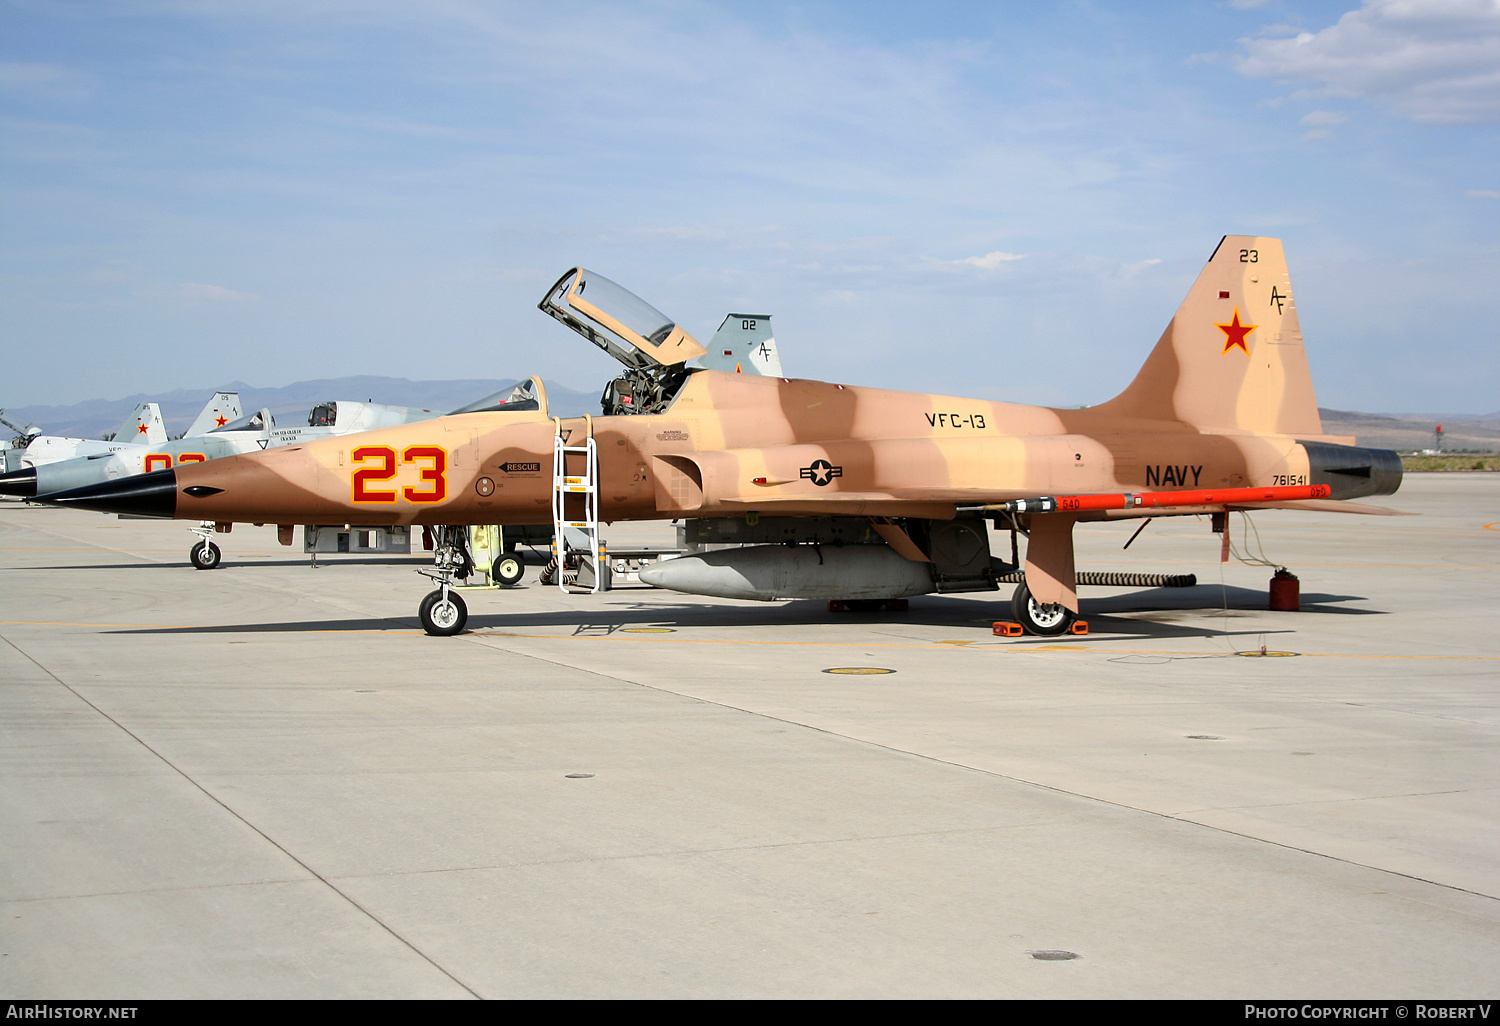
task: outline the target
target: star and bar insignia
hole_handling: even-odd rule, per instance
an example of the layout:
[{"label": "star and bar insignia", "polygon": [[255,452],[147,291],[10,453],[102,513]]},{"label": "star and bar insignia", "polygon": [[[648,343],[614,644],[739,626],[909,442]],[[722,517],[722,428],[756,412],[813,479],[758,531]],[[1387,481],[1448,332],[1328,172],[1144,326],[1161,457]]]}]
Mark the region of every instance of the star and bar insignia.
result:
[{"label": "star and bar insignia", "polygon": [[800,469],[800,479],[810,480],[817,486],[822,487],[828,485],[833,479],[842,477],[843,467],[831,465],[827,460],[817,459],[809,466]]},{"label": "star and bar insignia", "polygon": [[1248,347],[1246,341],[1248,334],[1256,329],[1259,325],[1239,323],[1237,305],[1234,309],[1231,323],[1214,325],[1224,332],[1226,337],[1224,348],[1221,355],[1226,354],[1232,349],[1238,348],[1248,356]]}]

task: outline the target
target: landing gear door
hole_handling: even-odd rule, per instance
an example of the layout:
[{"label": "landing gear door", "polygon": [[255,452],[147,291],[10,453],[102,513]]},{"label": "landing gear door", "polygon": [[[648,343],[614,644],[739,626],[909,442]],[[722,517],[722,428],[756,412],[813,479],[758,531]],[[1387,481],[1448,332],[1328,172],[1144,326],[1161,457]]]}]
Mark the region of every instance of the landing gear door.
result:
[{"label": "landing gear door", "polygon": [[548,292],[538,307],[581,334],[627,367],[639,370],[677,366],[705,354],[707,350],[683,329],[643,300],[606,278],[581,268],[568,271]]}]

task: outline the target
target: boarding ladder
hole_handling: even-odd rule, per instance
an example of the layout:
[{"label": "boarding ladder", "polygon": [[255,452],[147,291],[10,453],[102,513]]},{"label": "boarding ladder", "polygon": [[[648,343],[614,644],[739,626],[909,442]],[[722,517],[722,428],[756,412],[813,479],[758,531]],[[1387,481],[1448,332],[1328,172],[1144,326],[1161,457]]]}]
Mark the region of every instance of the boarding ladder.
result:
[{"label": "boarding ladder", "polygon": [[554,528],[552,550],[557,567],[557,586],[566,593],[571,593],[563,571],[570,557],[576,561],[581,582],[585,571],[592,579],[589,594],[609,590],[609,567],[606,548],[599,531],[599,478],[597,445],[592,433],[592,418],[584,415],[585,433],[584,446],[566,445],[560,418],[555,418],[552,512]]}]

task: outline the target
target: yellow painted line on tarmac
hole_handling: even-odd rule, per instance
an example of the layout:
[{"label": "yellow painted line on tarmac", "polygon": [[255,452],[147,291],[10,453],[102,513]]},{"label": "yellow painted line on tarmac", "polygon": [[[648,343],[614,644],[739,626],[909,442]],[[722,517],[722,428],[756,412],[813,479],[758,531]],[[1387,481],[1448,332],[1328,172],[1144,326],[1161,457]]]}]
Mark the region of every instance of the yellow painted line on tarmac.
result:
[{"label": "yellow painted line on tarmac", "polygon": [[[68,552],[114,553],[131,555],[153,553],[181,554],[183,550],[179,548],[159,549],[116,547],[99,545],[83,547],[42,547],[0,546],[0,551]],[[246,553],[232,552],[227,554],[226,558],[269,558],[277,553]],[[45,567],[34,567],[29,569],[48,569]],[[58,569],[68,569],[66,566]]]},{"label": "yellow painted line on tarmac", "polygon": [[1326,563],[1297,561],[1294,565],[1299,568],[1304,567],[1363,567],[1386,568],[1426,568],[1447,569],[1458,568],[1481,569],[1500,569],[1500,564],[1459,564],[1455,563],[1433,564],[1381,563],[1356,563],[1348,562]]},{"label": "yellow painted line on tarmac", "polygon": [[[1500,564],[1459,564],[1455,563],[1433,564],[1344,562],[1318,562],[1296,561],[1292,566],[1299,567],[1366,567],[1389,568],[1430,568],[1449,569],[1453,568],[1500,569]],[[1117,565],[1137,567],[1178,566],[1202,568],[1206,566],[1216,566],[1220,564],[1203,561],[1154,561],[1147,563],[1112,560],[1089,560],[1086,565],[1095,566]],[[1232,561],[1228,566],[1235,567],[1246,566],[1256,570],[1257,565]],[[1199,581],[1200,585],[1208,582]]]},{"label": "yellow painted line on tarmac", "polygon": [[29,551],[52,552],[131,552],[179,552],[179,548],[165,549],[142,549],[112,547],[100,545],[83,547],[51,547],[29,546],[0,546],[0,551]]},{"label": "yellow painted line on tarmac", "polygon": [[[946,641],[931,643],[897,643],[666,638],[654,635],[646,636],[522,634],[481,629],[469,633],[474,638],[497,637],[543,640],[630,641],[649,644],[689,644],[788,647],[852,647],[867,648],[960,651],[988,651],[1022,654],[1030,652],[1071,652],[1115,655],[1132,654],[1190,657],[1219,654],[1171,650],[1148,650],[1105,648],[1082,644],[1037,644],[1023,645],[979,642],[962,644]],[[398,627],[387,630],[320,628],[300,629],[290,632],[270,627],[217,628],[201,625],[130,624],[0,620],[0,625],[57,626],[146,630],[174,630],[229,633],[300,633],[359,634],[401,637],[425,637],[424,631]],[[1297,654],[1311,658],[1396,659],[1450,661],[1500,661],[1500,656],[1482,656],[1303,652]]]},{"label": "yellow painted line on tarmac", "polygon": [[31,621],[0,620],[0,625],[55,626],[132,629],[137,630],[172,630],[225,633],[315,633],[393,635],[407,636],[413,633],[409,628],[394,628],[387,630],[320,628],[299,629],[291,632],[272,627],[243,626],[237,627],[218,627],[203,624],[181,625]]},{"label": "yellow painted line on tarmac", "polygon": [[[1102,654],[1137,654],[1191,657],[1199,657],[1206,654],[1181,650],[1145,650],[1106,648],[1077,644],[1008,645],[1002,642],[973,644],[960,646],[950,642],[901,644],[895,643],[802,641],[775,641],[641,637],[622,638],[610,635],[543,635],[481,630],[473,632],[475,637],[507,637],[544,640],[634,641],[655,644],[701,644],[799,647],[850,647],[896,649],[922,649],[952,651],[995,651],[1013,654],[1031,652],[1076,652]],[[1305,657],[1481,661],[1500,661],[1500,656],[1316,653],[1297,653]]]}]

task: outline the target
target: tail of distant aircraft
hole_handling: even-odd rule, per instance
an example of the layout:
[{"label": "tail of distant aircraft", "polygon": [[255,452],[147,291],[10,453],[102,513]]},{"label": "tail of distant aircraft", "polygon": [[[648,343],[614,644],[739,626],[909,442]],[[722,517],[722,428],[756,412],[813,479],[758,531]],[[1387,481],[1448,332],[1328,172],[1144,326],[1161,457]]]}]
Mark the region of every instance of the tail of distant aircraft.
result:
[{"label": "tail of distant aircraft", "polygon": [[719,370],[776,377],[782,377],[782,368],[771,327],[770,315],[730,313],[707,346],[708,351],[699,361],[705,368]]},{"label": "tail of distant aircraft", "polygon": [[125,420],[115,432],[114,442],[137,442],[151,444],[160,444],[168,440],[158,403],[143,403],[136,406],[131,416]]},{"label": "tail of distant aircraft", "polygon": [[1226,235],[1220,243],[1133,382],[1119,396],[1095,409],[1111,415],[1181,422],[1206,431],[1234,431],[1315,436],[1323,434],[1280,239]]},{"label": "tail of distant aircraft", "polygon": [[206,434],[240,418],[243,414],[238,392],[216,392],[183,437],[194,437]]}]

